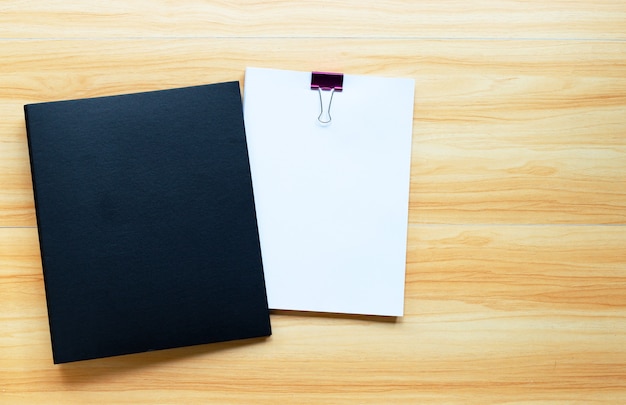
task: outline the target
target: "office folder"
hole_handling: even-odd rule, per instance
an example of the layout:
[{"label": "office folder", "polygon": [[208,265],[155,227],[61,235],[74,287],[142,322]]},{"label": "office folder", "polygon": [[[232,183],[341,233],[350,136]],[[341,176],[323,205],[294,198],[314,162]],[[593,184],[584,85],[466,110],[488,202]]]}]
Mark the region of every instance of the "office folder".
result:
[{"label": "office folder", "polygon": [[54,362],[58,363],[205,343],[266,336],[271,333],[238,82],[208,85],[106,97],[25,105],[26,122]]},{"label": "office folder", "polygon": [[244,114],[269,305],[273,309],[395,316],[403,315],[414,88],[414,81],[410,79],[255,68],[248,68],[245,75],[244,96]]}]

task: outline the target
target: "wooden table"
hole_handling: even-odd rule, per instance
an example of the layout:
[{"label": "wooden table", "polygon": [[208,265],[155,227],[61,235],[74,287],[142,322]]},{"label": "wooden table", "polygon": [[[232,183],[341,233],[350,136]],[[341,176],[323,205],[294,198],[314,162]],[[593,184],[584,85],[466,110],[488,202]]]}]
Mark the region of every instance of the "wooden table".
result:
[{"label": "wooden table", "polygon": [[[626,3],[622,0],[494,1],[361,1],[329,2],[299,1],[60,1],[33,2],[10,0],[0,2],[0,404],[180,404],[233,403],[237,404],[556,403],[626,403]],[[414,78],[416,83],[405,316],[394,322],[351,316],[273,312],[273,336],[265,342],[215,344],[53,366],[52,362],[23,114],[24,103],[116,94],[241,79],[246,66],[315,70]]]}]

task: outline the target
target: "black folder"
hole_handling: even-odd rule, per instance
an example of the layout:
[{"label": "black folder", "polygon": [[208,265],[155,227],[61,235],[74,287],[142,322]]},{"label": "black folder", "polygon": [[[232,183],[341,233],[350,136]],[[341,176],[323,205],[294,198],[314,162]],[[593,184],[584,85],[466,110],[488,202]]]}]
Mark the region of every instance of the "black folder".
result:
[{"label": "black folder", "polygon": [[54,362],[58,363],[213,342],[267,336],[271,333],[238,81],[208,85],[123,95],[25,105],[25,113],[38,227]]}]

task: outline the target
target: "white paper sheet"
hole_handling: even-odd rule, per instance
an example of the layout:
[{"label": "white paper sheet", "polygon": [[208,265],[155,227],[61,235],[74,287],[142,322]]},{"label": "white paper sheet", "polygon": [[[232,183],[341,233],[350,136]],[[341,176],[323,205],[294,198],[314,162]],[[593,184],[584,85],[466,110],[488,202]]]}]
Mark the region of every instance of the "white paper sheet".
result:
[{"label": "white paper sheet", "polygon": [[398,316],[403,314],[414,89],[414,80],[351,75],[344,75],[343,91],[334,93],[331,109],[332,123],[325,126],[317,122],[320,106],[318,91],[310,89],[311,73],[269,69],[247,68],[244,89],[244,115],[269,305],[273,309]]}]

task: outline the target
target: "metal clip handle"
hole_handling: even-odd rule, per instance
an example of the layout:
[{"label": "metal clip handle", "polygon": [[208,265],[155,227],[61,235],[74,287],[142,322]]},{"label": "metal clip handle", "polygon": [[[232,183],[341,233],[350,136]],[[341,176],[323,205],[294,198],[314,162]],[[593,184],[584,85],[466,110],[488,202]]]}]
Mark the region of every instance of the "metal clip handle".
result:
[{"label": "metal clip handle", "polygon": [[[329,91],[323,91],[319,87],[318,90],[320,101],[320,113],[317,119],[320,123],[325,124],[329,124],[332,120],[330,113],[332,102],[333,97],[335,90],[334,88]],[[324,98],[326,98],[328,102],[324,102]]]}]

